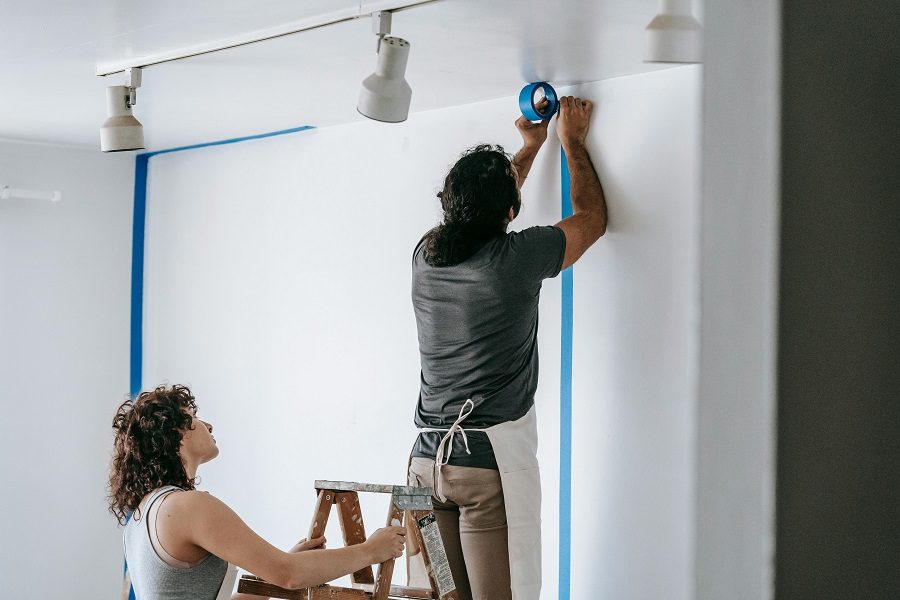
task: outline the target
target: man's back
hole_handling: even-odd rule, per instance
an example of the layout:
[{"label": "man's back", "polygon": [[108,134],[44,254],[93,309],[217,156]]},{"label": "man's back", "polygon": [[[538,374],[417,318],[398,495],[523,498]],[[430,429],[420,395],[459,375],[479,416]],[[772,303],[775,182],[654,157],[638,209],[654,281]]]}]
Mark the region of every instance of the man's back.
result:
[{"label": "man's back", "polygon": [[[412,297],[417,323],[422,372],[420,395],[415,419],[418,426],[444,427],[453,423],[466,399],[471,398],[476,407],[466,422],[467,427],[483,427],[518,419],[526,414],[533,404],[538,378],[537,332],[539,296],[542,280],[559,274],[565,250],[565,237],[560,229],[548,225],[506,234],[490,240],[472,256],[458,265],[432,268],[425,260],[424,240],[417,246],[413,258]],[[494,467],[493,456],[484,437],[470,436],[470,456],[455,448],[450,463],[465,466]],[[440,435],[421,435],[412,455],[432,457]]]}]

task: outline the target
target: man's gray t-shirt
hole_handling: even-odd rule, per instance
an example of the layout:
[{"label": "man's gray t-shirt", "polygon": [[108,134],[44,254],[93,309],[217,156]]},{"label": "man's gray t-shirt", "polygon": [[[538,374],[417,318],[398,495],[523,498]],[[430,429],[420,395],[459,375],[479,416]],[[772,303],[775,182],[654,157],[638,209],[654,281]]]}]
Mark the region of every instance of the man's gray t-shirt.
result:
[{"label": "man's gray t-shirt", "polygon": [[[538,303],[542,281],[560,273],[565,250],[565,234],[555,226],[541,226],[502,235],[488,242],[466,261],[454,266],[432,267],[425,262],[424,239],[416,246],[412,263],[412,300],[417,323],[421,365],[421,384],[415,419],[418,427],[447,428],[456,420],[465,401],[470,398],[475,402],[474,412],[462,423],[465,428],[486,427],[521,418],[532,408],[538,381]],[[456,435],[449,464],[497,469],[497,465],[486,433],[468,433],[468,443],[471,454],[467,454],[461,436]],[[412,450],[412,456],[433,458],[443,433],[421,433]]]}]

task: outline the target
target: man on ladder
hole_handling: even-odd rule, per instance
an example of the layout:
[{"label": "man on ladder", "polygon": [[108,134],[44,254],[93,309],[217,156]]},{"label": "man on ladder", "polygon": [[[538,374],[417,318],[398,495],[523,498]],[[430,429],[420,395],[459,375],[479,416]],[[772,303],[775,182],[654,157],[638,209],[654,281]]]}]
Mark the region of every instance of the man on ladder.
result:
[{"label": "man on ladder", "polygon": [[[443,210],[443,222],[427,233],[415,248],[412,264],[412,298],[417,324],[421,363],[421,386],[414,420],[420,431],[412,451],[408,475],[409,485],[434,487],[433,505],[460,598],[537,600],[541,589],[540,490],[534,398],[538,379],[537,333],[539,295],[542,281],[570,266],[606,231],[606,207],[602,189],[585,145],[593,104],[580,98],[563,97],[556,130],[567,156],[574,214],[553,226],[533,227],[513,234],[505,231],[522,206],[519,191],[546,136],[549,119],[536,124],[522,118],[515,121],[525,145],[511,160],[500,147],[478,146],[466,152],[450,170],[439,196]],[[409,560],[411,582],[423,576],[414,555]]]}]

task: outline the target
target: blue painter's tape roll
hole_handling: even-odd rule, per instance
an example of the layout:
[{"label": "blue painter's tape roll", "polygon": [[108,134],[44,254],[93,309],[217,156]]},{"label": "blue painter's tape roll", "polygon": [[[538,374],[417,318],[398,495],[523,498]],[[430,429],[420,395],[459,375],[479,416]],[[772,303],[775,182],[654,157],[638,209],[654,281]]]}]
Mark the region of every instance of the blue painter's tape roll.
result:
[{"label": "blue painter's tape roll", "polygon": [[[519,94],[519,103],[522,114],[528,119],[532,121],[537,121],[550,119],[557,111],[559,106],[558,97],[553,87],[548,82],[537,82],[526,85]],[[535,93],[538,89],[542,90],[549,104],[542,110],[537,109],[534,99]]]}]

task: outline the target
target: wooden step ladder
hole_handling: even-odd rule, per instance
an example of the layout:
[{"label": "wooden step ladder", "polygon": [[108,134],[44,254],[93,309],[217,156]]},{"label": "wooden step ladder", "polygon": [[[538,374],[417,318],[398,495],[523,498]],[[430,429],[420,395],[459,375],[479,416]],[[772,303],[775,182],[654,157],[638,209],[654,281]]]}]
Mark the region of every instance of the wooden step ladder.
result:
[{"label": "wooden step ladder", "polygon": [[238,592],[288,600],[381,600],[396,599],[459,600],[436,520],[431,499],[433,489],[426,487],[384,485],[318,480],[314,483],[318,496],[308,538],[313,539],[324,535],[332,505],[336,505],[345,545],[354,545],[366,541],[366,535],[358,497],[359,492],[385,493],[392,495],[386,525],[403,525],[406,518],[411,519],[406,527],[413,535],[412,545],[422,552],[431,585],[430,589],[391,585],[395,559],[390,559],[380,564],[376,578],[370,565],[350,575],[353,587],[344,587],[327,584],[303,589],[285,589],[250,575],[243,576],[238,585]]}]

